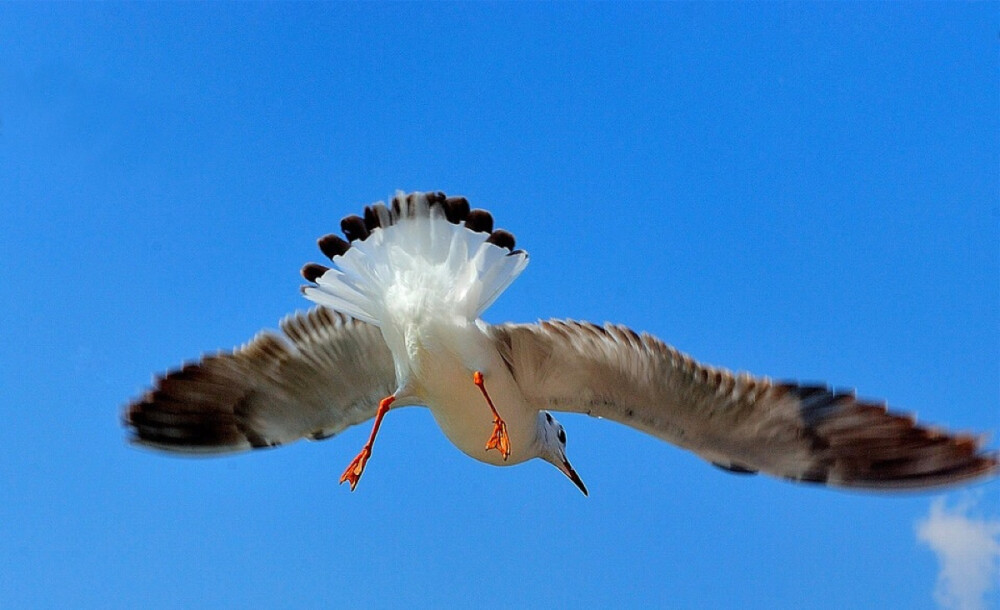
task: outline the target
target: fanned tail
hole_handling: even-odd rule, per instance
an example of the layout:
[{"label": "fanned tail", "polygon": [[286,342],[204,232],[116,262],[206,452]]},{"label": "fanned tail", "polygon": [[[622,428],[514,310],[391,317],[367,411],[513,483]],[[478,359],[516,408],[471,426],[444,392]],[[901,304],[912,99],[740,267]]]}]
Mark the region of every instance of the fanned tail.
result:
[{"label": "fanned tail", "polygon": [[311,300],[378,326],[388,317],[419,316],[424,312],[444,310],[471,320],[480,316],[524,269],[528,261],[527,252],[514,249],[515,237],[505,230],[493,230],[493,217],[485,210],[471,209],[465,197],[448,197],[441,193],[398,193],[388,206],[380,202],[366,207],[363,216],[347,216],[340,222],[345,239],[333,234],[322,237],[318,242],[321,250],[336,266],[334,270],[311,262],[302,269],[303,276],[313,284],[303,287],[303,294]]}]

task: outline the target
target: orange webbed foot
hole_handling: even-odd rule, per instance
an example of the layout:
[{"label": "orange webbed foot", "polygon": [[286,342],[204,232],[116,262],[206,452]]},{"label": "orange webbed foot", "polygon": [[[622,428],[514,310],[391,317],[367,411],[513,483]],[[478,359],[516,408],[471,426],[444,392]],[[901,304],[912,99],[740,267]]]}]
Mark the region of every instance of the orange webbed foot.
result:
[{"label": "orange webbed foot", "polygon": [[494,427],[492,435],[486,444],[486,450],[497,449],[505,462],[509,456],[511,451],[509,437],[506,430],[506,424],[503,419],[496,417],[494,420]]},{"label": "orange webbed foot", "polygon": [[365,446],[357,456],[353,460],[341,476],[340,483],[349,482],[351,491],[354,491],[363,472],[366,464],[371,454],[370,448]]}]

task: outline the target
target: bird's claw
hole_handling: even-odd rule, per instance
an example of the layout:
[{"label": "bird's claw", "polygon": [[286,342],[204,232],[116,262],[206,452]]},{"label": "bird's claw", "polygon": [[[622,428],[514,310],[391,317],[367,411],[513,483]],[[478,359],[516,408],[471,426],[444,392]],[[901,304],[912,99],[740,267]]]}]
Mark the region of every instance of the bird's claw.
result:
[{"label": "bird's claw", "polygon": [[366,464],[371,454],[370,448],[366,445],[357,456],[353,460],[340,477],[340,483],[349,482],[351,491],[354,491],[363,472]]},{"label": "bird's claw", "polygon": [[503,460],[506,461],[510,454],[510,442],[506,428],[506,424],[503,419],[496,417],[494,420],[494,427],[492,435],[486,444],[486,451],[495,449],[499,451]]}]

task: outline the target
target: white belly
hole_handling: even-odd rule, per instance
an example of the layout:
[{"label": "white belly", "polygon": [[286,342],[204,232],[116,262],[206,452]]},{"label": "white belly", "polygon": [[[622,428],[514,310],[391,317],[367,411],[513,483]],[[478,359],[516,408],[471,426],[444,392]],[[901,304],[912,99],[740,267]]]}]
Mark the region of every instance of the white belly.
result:
[{"label": "white belly", "polygon": [[[470,457],[495,465],[510,465],[519,463],[536,456],[537,412],[526,404],[516,384],[489,340],[478,328],[472,327],[455,336],[451,332],[426,336],[423,345],[413,354],[411,383],[416,398],[429,407],[438,425],[453,444]],[[501,417],[506,423],[512,451],[505,462],[497,449],[487,451],[485,447],[492,434],[494,425],[492,412],[480,389],[474,384],[473,375],[477,369],[484,374],[484,385]],[[458,354],[463,346],[468,353],[470,344],[477,347],[471,350],[477,354]],[[462,346],[446,345],[461,339]]]},{"label": "white belly", "polygon": [[436,421],[450,441],[466,454],[481,461],[496,465],[512,465],[534,457],[532,446],[535,440],[538,415],[525,416],[525,406],[519,392],[510,381],[509,375],[484,375],[485,386],[496,409],[506,424],[506,429],[510,440],[511,452],[505,461],[498,450],[485,450],[494,428],[492,412],[478,387],[474,385],[471,371],[463,371],[462,379],[452,379],[460,385],[454,385],[446,392],[428,395],[427,403]]}]

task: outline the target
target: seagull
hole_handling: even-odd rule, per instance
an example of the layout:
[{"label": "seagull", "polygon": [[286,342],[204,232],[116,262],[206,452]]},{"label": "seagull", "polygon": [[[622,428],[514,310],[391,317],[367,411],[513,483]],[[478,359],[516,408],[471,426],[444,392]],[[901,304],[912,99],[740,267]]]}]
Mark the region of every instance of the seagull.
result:
[{"label": "seagull", "polygon": [[789,480],[865,490],[909,490],[942,487],[998,475],[1000,454],[983,449],[981,437],[918,425],[912,416],[890,412],[887,407],[825,386],[784,383],[704,365],[652,336],[619,325],[557,320],[528,324],[487,324],[480,316],[527,266],[528,256],[507,230],[495,229],[491,213],[471,208],[467,199],[439,193],[397,193],[388,205],[378,202],[341,221],[342,235],[321,236],[317,245],[335,267],[309,263],[302,268],[304,296],[318,306],[283,319],[280,334],[264,331],[234,351],[211,354],[155,379],[153,387],[125,408],[123,418],[133,443],[180,454],[224,453],[279,446],[301,439],[322,440],[374,418],[369,438],[339,480],[354,490],[363,474],[385,415],[400,406],[425,405],[451,443],[470,457],[500,467],[539,458],[554,465],[586,495],[588,490],[566,456],[566,431],[551,412],[575,412],[616,421],[693,452],[718,467],[734,473],[763,473]]}]

